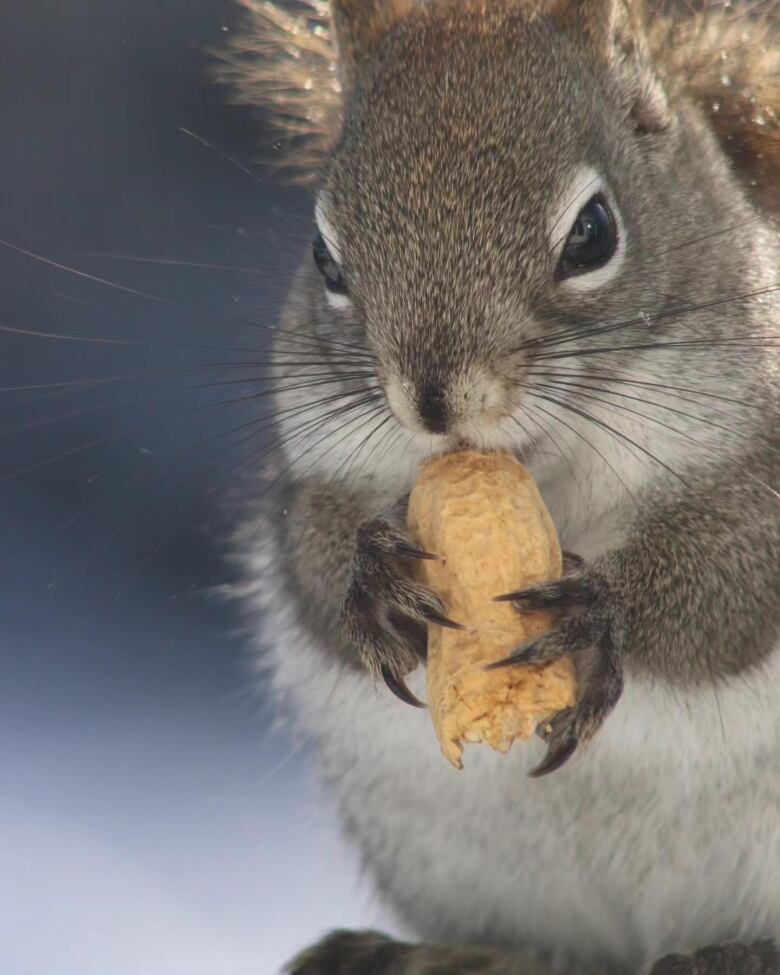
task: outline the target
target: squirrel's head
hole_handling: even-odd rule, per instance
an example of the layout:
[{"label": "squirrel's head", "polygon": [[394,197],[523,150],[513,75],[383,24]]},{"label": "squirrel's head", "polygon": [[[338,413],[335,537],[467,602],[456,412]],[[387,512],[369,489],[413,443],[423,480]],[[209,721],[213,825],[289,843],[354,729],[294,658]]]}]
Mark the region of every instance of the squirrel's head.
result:
[{"label": "squirrel's head", "polygon": [[[315,256],[328,306],[367,337],[392,411],[409,428],[484,444],[524,441],[516,409],[530,388],[550,402],[568,396],[560,377],[600,346],[596,337],[605,322],[625,321],[620,337],[625,365],[648,319],[664,321],[677,290],[698,303],[713,298],[712,284],[723,287],[722,272],[706,244],[680,258],[684,246],[718,227],[746,219],[747,208],[732,184],[726,161],[702,119],[661,77],[649,54],[646,35],[634,9],[616,0],[563,0],[531,6],[528,2],[431,2],[423,7],[404,0],[335,0],[332,5],[345,95],[342,128],[317,191]],[[718,278],[690,272],[706,261]]]},{"label": "squirrel's head", "polygon": [[[746,185],[769,164],[767,209],[777,195],[780,134],[776,117],[780,68],[776,27],[755,17],[755,4],[714,11],[708,4],[685,24],[671,15],[647,20],[638,0],[336,0],[328,5],[305,0],[333,29],[326,51],[323,30],[272,66],[284,76],[273,90],[289,112],[294,135],[316,133],[328,156],[317,174],[314,259],[321,276],[322,309],[338,328],[367,342],[393,413],[409,428],[488,444],[519,440],[517,405],[532,388],[541,416],[566,399],[586,371],[633,367],[651,325],[655,341],[679,326],[681,310],[718,301],[749,283],[750,233],[737,230],[756,218],[734,174]],[[292,21],[273,21],[280,50],[293,37]],[[278,8],[264,2],[256,7],[266,19]],[[303,89],[319,92],[320,99],[308,104]],[[296,99],[278,94],[299,85]],[[668,361],[672,373],[679,367],[679,354]]]},{"label": "squirrel's head", "polygon": [[626,180],[626,145],[638,136],[635,115],[644,96],[652,126],[664,125],[662,98],[653,91],[617,89],[610,59],[612,3],[600,0],[530,15],[525,4],[454,3],[410,10],[406,4],[335,1],[334,13],[347,97],[342,133],[317,196],[318,242],[332,305],[361,319],[377,358],[391,408],[406,425],[434,433],[469,432],[510,415],[524,376],[524,347],[545,332],[544,321],[561,321],[592,306],[604,313],[606,296],[618,285],[632,228],[625,225],[632,182]]}]

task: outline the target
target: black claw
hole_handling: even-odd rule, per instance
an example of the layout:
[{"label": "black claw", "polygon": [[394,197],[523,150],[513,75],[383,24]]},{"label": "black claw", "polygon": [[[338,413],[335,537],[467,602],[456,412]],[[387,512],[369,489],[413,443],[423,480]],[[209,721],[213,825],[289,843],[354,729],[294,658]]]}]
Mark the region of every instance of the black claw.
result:
[{"label": "black claw", "polygon": [[395,551],[398,556],[424,560],[439,560],[439,556],[425,551],[402,545],[395,545]]},{"label": "black claw", "polygon": [[447,628],[458,630],[464,629],[463,625],[433,610],[424,610],[423,612],[426,620]]},{"label": "black claw", "polygon": [[578,745],[578,739],[575,737],[569,737],[558,743],[551,745],[545,758],[538,766],[529,773],[529,777],[534,778],[539,778],[548,775],[562,767],[574,753]]},{"label": "black claw", "polygon": [[486,665],[483,669],[487,671],[502,669],[510,666],[514,666],[522,663],[523,655],[528,648],[529,647],[524,647],[522,653],[517,653]]},{"label": "black claw", "polygon": [[427,706],[417,698],[410,690],[403,679],[394,674],[392,670],[386,665],[382,665],[381,672],[384,681],[389,690],[402,701],[411,706],[419,708],[424,708]]},{"label": "black claw", "polygon": [[390,610],[389,619],[392,625],[409,645],[417,657],[423,662],[427,662],[427,634],[425,625],[397,611]]},{"label": "black claw", "polygon": [[583,568],[585,564],[585,559],[577,554],[567,551],[563,551],[562,555],[564,574],[570,574]]},{"label": "black claw", "polygon": [[555,603],[561,600],[563,594],[557,589],[553,589],[549,583],[545,590],[539,591],[534,589],[507,593],[494,597],[493,601],[502,602],[510,601],[526,604],[526,609],[538,609],[553,608]]}]

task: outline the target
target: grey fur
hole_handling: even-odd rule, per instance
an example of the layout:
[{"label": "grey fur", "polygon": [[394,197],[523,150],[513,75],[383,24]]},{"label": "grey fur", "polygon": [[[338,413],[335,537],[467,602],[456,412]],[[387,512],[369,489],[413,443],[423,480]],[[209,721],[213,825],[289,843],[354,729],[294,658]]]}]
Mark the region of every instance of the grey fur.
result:
[{"label": "grey fur", "polygon": [[[412,583],[402,523],[403,493],[388,498],[378,441],[363,452],[356,470],[327,468],[320,446],[307,468],[296,462],[295,426],[282,416],[313,417],[317,437],[337,450],[340,419],[290,394],[302,347],[316,360],[309,368],[327,394],[342,392],[346,431],[359,403],[371,430],[403,435],[383,397],[386,385],[395,382],[415,410],[432,386],[446,404],[450,435],[436,446],[484,445],[473,423],[475,376],[488,376],[500,394],[493,418],[497,424],[522,402],[567,408],[575,418],[603,403],[640,418],[663,389],[677,389],[675,406],[653,416],[651,444],[673,434],[689,441],[682,463],[648,462],[646,479],[606,513],[603,532],[560,587],[516,598],[542,600],[559,614],[559,629],[517,655],[542,659],[573,652],[582,684],[580,704],[554,724],[545,771],[558,767],[578,744],[595,736],[622,692],[623,671],[686,691],[710,682],[717,686],[750,673],[769,658],[780,637],[780,458],[777,339],[780,250],[772,223],[754,212],[701,111],[653,64],[636,18],[613,17],[625,34],[605,56],[601,25],[609,0],[587,4],[597,26],[589,32],[563,2],[551,12],[508,1],[494,3],[435,3],[387,20],[376,36],[361,18],[359,44],[340,39],[340,48],[355,55],[345,69],[349,89],[341,137],[319,181],[351,296],[351,309],[332,311],[308,259],[298,274],[276,349],[279,432],[291,462],[259,531],[274,531],[287,597],[322,652],[400,683],[419,664],[419,623],[443,618],[447,607]],[[624,264],[616,278],[595,291],[570,293],[553,281],[546,214],[572,167],[585,163],[606,176],[628,232]],[[438,960],[433,948],[381,948],[382,963],[342,961],[331,941],[296,971],[310,975],[413,975],[436,972],[533,975],[544,970],[498,953],[471,969],[463,952]],[[658,963],[660,972],[732,975],[734,954],[724,950],[690,962]],[[656,376],[656,381],[614,400],[614,376]],[[569,475],[563,457],[540,482],[554,492]],[[522,444],[531,467],[547,446],[543,432]],[[776,962],[750,961],[758,975],[777,971]],[[350,3],[342,3],[337,26],[348,32]]]}]

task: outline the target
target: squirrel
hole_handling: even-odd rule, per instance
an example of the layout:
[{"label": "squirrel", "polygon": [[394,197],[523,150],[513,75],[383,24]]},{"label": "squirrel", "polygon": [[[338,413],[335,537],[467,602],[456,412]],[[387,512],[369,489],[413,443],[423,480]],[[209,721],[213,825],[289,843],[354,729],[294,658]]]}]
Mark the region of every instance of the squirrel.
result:
[{"label": "squirrel", "polygon": [[[313,246],[296,273],[273,347],[276,438],[234,541],[246,569],[243,593],[258,622],[257,653],[276,693],[318,745],[321,765],[350,835],[385,899],[421,942],[402,943],[375,932],[334,932],[289,965],[294,975],[640,975],[778,975],[780,971],[780,492],[780,16],[775,2],[669,3],[646,7],[633,0],[301,0],[291,5],[247,0],[248,29],[223,54],[223,72],[241,99],[272,110],[294,171],[313,185]],[[403,508],[422,461],[456,447],[511,450],[529,467],[554,518],[567,556],[562,580],[512,595],[517,607],[551,609],[555,629],[514,654],[518,662],[573,656],[581,686],[579,701],[544,736],[503,757],[478,749],[460,775],[442,761],[424,713],[414,709],[423,686],[426,627],[452,625],[440,596],[414,582],[410,567],[424,554],[404,529]]]}]

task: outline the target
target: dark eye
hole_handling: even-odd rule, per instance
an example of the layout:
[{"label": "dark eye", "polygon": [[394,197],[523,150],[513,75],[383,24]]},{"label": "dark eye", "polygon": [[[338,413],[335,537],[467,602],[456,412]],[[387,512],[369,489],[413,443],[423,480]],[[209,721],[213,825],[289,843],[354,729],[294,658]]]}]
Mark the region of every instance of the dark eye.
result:
[{"label": "dark eye", "polygon": [[318,233],[313,242],[313,256],[316,267],[325,280],[326,287],[330,292],[344,295],[348,293],[346,282],[337,264],[333,258],[321,233]]},{"label": "dark eye", "polygon": [[604,266],[614,254],[617,246],[617,229],[615,220],[606,200],[602,195],[595,195],[580,212],[568,236],[556,273],[557,280],[588,272]]}]

